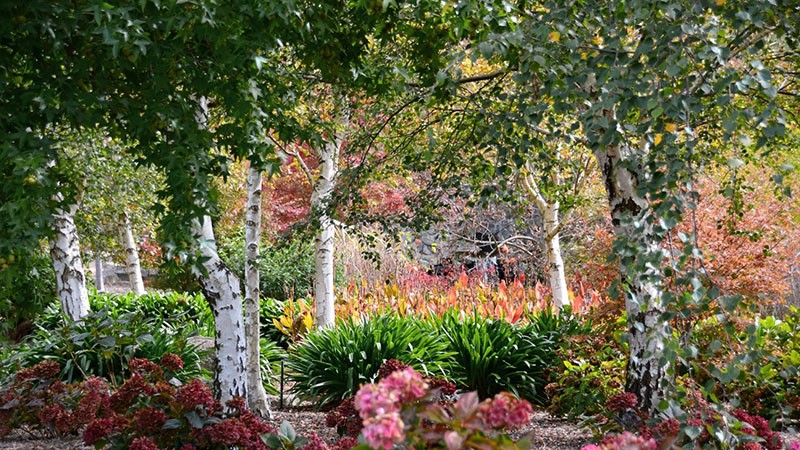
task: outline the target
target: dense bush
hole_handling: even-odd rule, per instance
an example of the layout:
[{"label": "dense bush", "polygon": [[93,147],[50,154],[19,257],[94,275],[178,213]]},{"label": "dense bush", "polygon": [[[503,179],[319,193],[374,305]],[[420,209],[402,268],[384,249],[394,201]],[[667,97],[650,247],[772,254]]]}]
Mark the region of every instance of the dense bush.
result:
[{"label": "dense bush", "polygon": [[[134,314],[156,321],[168,322],[168,325],[174,328],[183,328],[191,330],[196,330],[201,334],[207,336],[213,336],[214,324],[213,317],[209,305],[202,295],[198,294],[191,295],[182,293],[149,291],[145,294],[138,296],[131,292],[123,294],[99,293],[92,293],[89,297],[90,307],[92,311],[106,310],[109,317],[116,318],[126,314]],[[51,329],[63,326],[65,322],[63,315],[58,307],[54,305],[45,312],[36,322],[40,328]]]},{"label": "dense bush", "polygon": [[300,343],[290,347],[287,363],[290,381],[295,383],[292,389],[300,398],[311,399],[319,406],[334,404],[355,394],[361,384],[375,381],[382,363],[390,359],[397,359],[429,374],[443,375],[449,366],[451,354],[447,348],[447,343],[429,326],[414,318],[403,318],[391,315],[385,315],[372,318],[353,318],[339,322],[335,328],[326,328],[313,331]]},{"label": "dense bush", "polygon": [[181,380],[208,375],[201,365],[201,361],[210,356],[188,340],[197,333],[183,326],[172,326],[170,316],[165,319],[144,316],[142,312],[120,313],[116,318],[105,309],[92,313],[82,320],[50,329],[37,326],[37,330],[25,340],[15,347],[10,357],[0,363],[0,379],[7,377],[23,367],[28,367],[45,360],[57,362],[62,369],[60,375],[61,380],[69,383],[96,376],[108,379],[113,384],[119,384],[128,372],[128,361],[134,358],[146,358],[157,360],[164,354],[171,353],[179,355],[185,363],[185,367],[179,374]]},{"label": "dense bush", "polygon": [[[291,299],[304,297],[312,293],[315,267],[314,258],[313,241],[309,239],[287,239],[262,247],[259,262],[260,286],[262,298],[274,298],[282,301]],[[244,271],[244,238],[240,232],[222,239],[218,243],[218,248],[221,256],[231,270],[243,279]]]},{"label": "dense bush", "polygon": [[364,421],[361,436],[369,448],[379,449],[406,448],[445,448],[452,449],[469,448],[492,449],[511,449],[530,448],[530,443],[523,438],[517,443],[502,431],[517,428],[529,423],[532,409],[529,403],[505,392],[480,402],[477,395],[473,392],[462,395],[453,404],[440,404],[438,392],[433,391],[421,375],[410,368],[405,368],[394,372],[376,384],[368,384],[360,388],[354,399],[354,406]]},{"label": "dense bush", "polygon": [[0,305],[0,341],[7,340],[15,341],[21,338],[31,329],[32,321],[43,312],[44,308],[55,300],[56,296],[55,278],[50,258],[43,253],[24,258],[9,256],[0,259]]},{"label": "dense bush", "polygon": [[553,335],[536,333],[533,326],[516,326],[502,320],[487,319],[476,314],[467,315],[454,311],[450,311],[440,318],[431,318],[428,324],[433,334],[440,334],[448,346],[448,350],[454,354],[454,362],[448,375],[455,382],[466,389],[476,391],[481,398],[488,398],[502,391],[509,391],[522,398],[539,403],[544,402],[545,371],[555,360]]},{"label": "dense bush", "polygon": [[558,415],[565,415],[572,418],[596,414],[600,413],[607,400],[613,395],[621,392],[624,388],[627,353],[621,341],[621,336],[625,323],[624,317],[611,321],[602,321],[583,334],[565,337],[557,351],[557,360],[561,362],[554,367],[549,376],[551,383],[545,387],[550,400],[549,412]]}]

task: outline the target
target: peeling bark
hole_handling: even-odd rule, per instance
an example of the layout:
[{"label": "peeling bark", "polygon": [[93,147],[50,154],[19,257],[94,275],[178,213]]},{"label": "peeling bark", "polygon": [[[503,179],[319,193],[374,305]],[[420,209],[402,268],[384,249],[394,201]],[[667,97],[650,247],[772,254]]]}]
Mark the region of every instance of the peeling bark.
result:
[{"label": "peeling bark", "polygon": [[121,230],[121,234],[123,239],[123,245],[126,261],[126,271],[128,275],[131,289],[136,295],[144,295],[145,291],[139,257],[131,226],[126,214]]},{"label": "peeling bark", "polygon": [[[626,291],[626,307],[630,337],[629,344],[629,358],[626,380],[626,391],[638,395],[640,409],[653,413],[665,395],[662,384],[666,376],[667,367],[658,360],[664,349],[668,324],[661,318],[664,311],[661,268],[651,265],[646,273],[630,273],[622,263],[620,267],[622,281]],[[648,207],[648,201],[637,194],[638,174],[627,168],[623,162],[635,158],[631,149],[622,144],[595,151],[595,157],[602,172],[610,206],[613,226],[616,236],[625,238],[645,249],[638,257],[655,254],[661,251],[651,226],[642,221],[638,224],[634,223]]]},{"label": "peeling bark", "polygon": [[245,299],[244,303],[245,313],[245,332],[247,343],[247,378],[249,398],[248,405],[251,411],[264,417],[271,417],[272,415],[263,385],[260,367],[260,294],[258,261],[260,252],[261,224],[261,195],[262,173],[251,165],[247,178],[248,196],[245,227]]},{"label": "peeling bark", "polygon": [[327,210],[335,187],[339,169],[339,157],[344,137],[344,129],[347,120],[342,120],[339,124],[341,128],[334,133],[327,141],[323,147],[315,150],[320,163],[320,173],[314,188],[311,199],[312,210],[318,213],[320,227],[315,237],[315,298],[316,302],[315,325],[319,328],[333,326],[335,321],[334,262],[334,238],[335,226],[331,216]]},{"label": "peeling bark", "polygon": [[570,305],[569,293],[566,282],[565,271],[560,246],[560,236],[559,234],[560,224],[558,215],[559,211],[559,203],[556,202],[545,205],[543,212],[544,221],[545,241],[550,286],[552,293],[554,306],[560,310],[566,306]]},{"label": "peeling bark", "polygon": [[57,291],[63,313],[71,320],[75,321],[87,316],[90,310],[88,298],[88,293],[85,282],[85,273],[80,253],[79,239],[74,220],[78,205],[67,205],[66,209],[58,208],[53,215],[53,223],[54,235],[50,240],[50,251],[55,273]]},{"label": "peeling bark", "polygon": [[547,258],[549,280],[552,293],[554,306],[560,310],[570,304],[569,295],[566,282],[564,266],[560,246],[560,235],[561,223],[559,219],[559,211],[560,205],[558,201],[549,201],[541,192],[535,179],[530,174],[524,177],[523,182],[528,194],[542,214],[543,218],[545,239],[545,250]]},{"label": "peeling bark", "polygon": [[215,370],[214,385],[215,395],[223,405],[236,396],[248,399],[247,378],[246,374],[247,362],[245,331],[244,327],[240,281],[226,266],[217,253],[210,217],[206,216],[202,225],[195,223],[195,232],[200,238],[200,252],[202,257],[208,259],[202,263],[208,274],[200,277],[200,283],[205,297],[211,307],[215,322]]}]

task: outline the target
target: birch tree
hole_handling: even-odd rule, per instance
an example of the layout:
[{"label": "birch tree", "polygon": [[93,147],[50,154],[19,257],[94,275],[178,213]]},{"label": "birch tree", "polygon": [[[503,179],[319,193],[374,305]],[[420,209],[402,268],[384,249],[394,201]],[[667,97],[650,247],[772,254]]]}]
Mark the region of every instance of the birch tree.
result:
[{"label": "birch tree", "polygon": [[123,250],[125,254],[125,266],[129,279],[131,290],[137,295],[141,295],[145,294],[144,282],[143,281],[141,266],[138,254],[138,249],[133,236],[133,232],[131,224],[127,214],[123,214],[123,223],[120,230],[123,244]]},{"label": "birch tree", "polygon": [[[71,320],[76,321],[88,315],[90,310],[85,273],[83,266],[77,229],[75,225],[75,215],[78,208],[77,204],[67,204],[57,209],[53,215],[52,225],[54,233],[50,240],[50,252],[56,277],[56,286],[62,312]],[[59,199],[64,199],[59,194]]]},{"label": "birch tree", "polygon": [[245,293],[244,308],[245,332],[247,343],[247,361],[248,406],[251,411],[263,416],[271,416],[271,412],[264,387],[260,366],[260,283],[258,264],[260,252],[261,230],[261,204],[262,172],[252,161],[247,178],[247,187],[248,195],[245,222]]}]

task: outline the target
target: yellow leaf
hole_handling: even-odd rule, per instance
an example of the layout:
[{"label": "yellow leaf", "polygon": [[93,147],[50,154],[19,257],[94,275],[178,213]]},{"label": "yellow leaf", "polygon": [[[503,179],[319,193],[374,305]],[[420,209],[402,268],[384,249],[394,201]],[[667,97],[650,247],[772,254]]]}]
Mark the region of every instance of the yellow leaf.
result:
[{"label": "yellow leaf", "polygon": [[556,31],[552,31],[548,36],[549,39],[554,42],[559,42],[560,40],[560,36],[561,36],[560,32]]},{"label": "yellow leaf", "polygon": [[662,139],[662,134],[658,133],[660,134],[656,134],[654,138],[654,145],[657,146],[661,143]]},{"label": "yellow leaf", "polygon": [[581,58],[582,60],[586,60],[588,57],[588,53],[586,52],[581,52]]},{"label": "yellow leaf", "polygon": [[677,125],[674,123],[667,123],[665,126],[666,131],[671,133],[676,131],[677,129]]},{"label": "yellow leaf", "polygon": [[303,315],[303,321],[306,330],[311,330],[313,323],[313,319],[311,314],[307,313]]},{"label": "yellow leaf", "polygon": [[726,0],[716,0],[716,4],[717,6],[721,6],[725,4]]}]

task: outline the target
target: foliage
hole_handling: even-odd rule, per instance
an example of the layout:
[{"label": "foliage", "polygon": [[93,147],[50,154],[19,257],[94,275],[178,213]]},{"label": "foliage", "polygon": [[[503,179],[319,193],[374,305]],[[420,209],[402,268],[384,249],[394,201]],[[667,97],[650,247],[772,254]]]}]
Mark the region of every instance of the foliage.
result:
[{"label": "foliage", "polygon": [[479,403],[477,394],[473,392],[462,395],[452,404],[443,405],[439,401],[439,393],[431,391],[422,376],[409,367],[394,372],[376,384],[368,384],[361,387],[354,400],[355,407],[364,421],[363,438],[369,448],[390,450],[399,444],[412,448],[466,448],[511,449],[525,448],[530,443],[524,439],[516,443],[501,431],[522,426],[530,422],[531,405],[505,392]]},{"label": "foliage", "polygon": [[298,342],[312,329],[313,323],[313,302],[311,298],[303,298],[295,301],[289,300],[283,302],[283,312],[277,317],[272,317],[272,325],[291,342]]},{"label": "foliage", "polygon": [[275,324],[274,320],[282,317],[285,313],[284,302],[271,298],[262,298],[259,303],[260,311],[260,328],[261,337],[273,342],[284,349],[288,348],[289,342],[289,336],[281,331]]},{"label": "foliage", "polygon": [[[526,286],[521,278],[510,282],[502,281],[495,286],[485,283],[478,277],[471,277],[462,271],[451,284],[446,278],[429,275],[418,270],[410,272],[396,283],[387,284],[383,283],[369,287],[351,285],[339,292],[340,302],[336,305],[338,317],[348,317],[354,314],[379,314],[391,312],[404,316],[425,317],[440,316],[453,309],[504,320],[511,323],[516,323],[529,318],[534,311],[543,311],[549,309],[549,288],[541,284]],[[598,296],[587,296],[591,300],[576,302],[575,313],[593,306],[595,302],[601,302],[602,298]]]},{"label": "foliage", "polygon": [[430,374],[442,374],[448,369],[451,355],[446,344],[432,328],[413,318],[404,318],[392,315],[383,315],[371,318],[351,318],[339,321],[336,327],[313,330],[303,341],[290,347],[286,366],[289,371],[289,380],[295,383],[292,389],[299,397],[311,399],[320,407],[337,403],[354,395],[360,385],[375,380],[382,364],[389,359],[396,359]]},{"label": "foliage", "polygon": [[157,360],[167,353],[178,354],[185,363],[183,370],[176,374],[181,381],[208,374],[200,363],[209,355],[188,341],[196,333],[184,327],[169,325],[170,317],[163,319],[145,316],[140,312],[121,313],[115,318],[106,308],[92,313],[82,320],[49,329],[38,326],[36,331],[18,346],[12,357],[2,362],[0,373],[6,376],[22,368],[47,360],[58,363],[61,368],[60,379],[68,384],[92,376],[102,377],[110,381],[112,385],[118,385],[128,372],[128,362],[134,358],[147,358]]},{"label": "foliage", "polygon": [[551,383],[546,386],[546,392],[550,399],[549,412],[558,415],[565,415],[571,418],[587,416],[600,413],[602,407],[611,396],[621,392],[624,387],[626,360],[625,348],[620,339],[624,325],[624,317],[614,321],[601,321],[585,333],[567,337],[562,341],[557,353],[560,364],[554,367],[549,375]]},{"label": "foliage", "polygon": [[260,368],[265,389],[267,393],[274,395],[278,394],[278,387],[280,380],[280,371],[281,361],[285,358],[286,354],[284,350],[275,342],[262,338],[260,340]]},{"label": "foliage", "polygon": [[43,252],[19,258],[10,255],[5,258],[0,258],[0,341],[7,340],[15,341],[23,337],[30,328],[32,323],[56,297],[55,278],[53,274],[52,262],[48,256]]},{"label": "foliage", "polygon": [[[265,245],[261,250],[258,265],[260,280],[260,294],[262,298],[272,298],[282,301],[309,296],[313,289],[314,265],[313,241],[299,238],[296,239],[284,239],[269,245]],[[219,251],[221,256],[232,271],[242,278],[244,273],[244,238],[239,233],[235,233],[230,236],[220,240]]]},{"label": "foliage", "polygon": [[[329,427],[335,427],[340,436],[345,435],[353,437],[357,437],[363,429],[363,422],[355,406],[355,399],[352,397],[344,400],[338,405],[326,414],[326,425]],[[445,403],[452,402],[453,395],[456,393],[456,385],[443,378],[435,377],[423,377],[423,380],[428,386],[431,391],[430,396],[433,400],[437,395],[439,403]],[[383,380],[398,371],[409,369],[411,367],[395,359],[389,359],[379,368],[378,380]]]},{"label": "foliage", "polygon": [[133,293],[117,294],[97,293],[90,296],[90,305],[92,310],[107,309],[109,316],[116,318],[123,314],[130,313],[135,314],[169,323],[171,327],[199,331],[202,335],[213,336],[213,317],[208,303],[202,295],[197,294],[193,295],[182,293],[149,291],[143,295],[138,296]]},{"label": "foliage", "polygon": [[439,334],[447,344],[449,351],[453,353],[454,362],[448,374],[451,379],[468,390],[474,390],[482,398],[488,398],[502,391],[508,391],[520,397],[533,402],[540,403],[545,401],[544,387],[546,383],[545,370],[555,362],[555,351],[554,337],[547,333],[539,334],[531,325],[518,327],[501,320],[484,318],[474,313],[469,315],[456,311],[449,311],[440,318],[431,318],[428,325],[433,333]]}]

